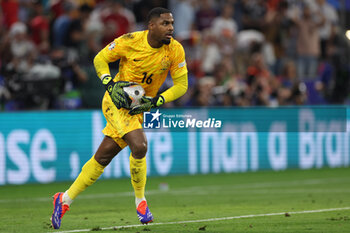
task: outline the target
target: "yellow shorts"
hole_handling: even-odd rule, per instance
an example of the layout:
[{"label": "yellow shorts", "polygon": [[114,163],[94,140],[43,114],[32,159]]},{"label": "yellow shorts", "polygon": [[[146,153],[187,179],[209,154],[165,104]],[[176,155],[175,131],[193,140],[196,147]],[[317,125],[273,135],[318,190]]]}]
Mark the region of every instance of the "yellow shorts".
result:
[{"label": "yellow shorts", "polygon": [[108,93],[106,92],[103,98],[102,105],[102,110],[105,117],[107,121],[106,127],[102,131],[105,135],[110,137],[122,148],[126,147],[127,143],[123,140],[123,136],[128,133],[134,130],[142,128],[143,114],[140,114],[132,116],[128,113],[129,110],[123,108],[117,109],[110,97]]}]

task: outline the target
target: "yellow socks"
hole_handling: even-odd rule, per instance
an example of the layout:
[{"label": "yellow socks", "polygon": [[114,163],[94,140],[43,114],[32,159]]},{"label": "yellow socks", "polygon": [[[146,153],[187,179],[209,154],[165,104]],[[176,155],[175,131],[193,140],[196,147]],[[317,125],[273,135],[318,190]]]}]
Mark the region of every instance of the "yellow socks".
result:
[{"label": "yellow socks", "polygon": [[129,161],[130,159],[130,168],[131,182],[134,189],[136,199],[144,199],[144,196],[146,181],[147,170],[146,157],[145,157],[141,159],[135,159],[130,153]]},{"label": "yellow socks", "polygon": [[[98,163],[93,156],[90,160],[86,162],[81,171],[79,175],[74,182],[70,187],[64,194],[63,198],[63,202],[70,205],[77,196],[89,186],[93,184],[99,177],[103,172],[105,167]],[[134,189],[136,200],[136,206],[143,200],[145,200],[144,194],[145,190],[147,171],[146,157],[140,159],[136,159],[130,154],[130,166],[131,182]]]},{"label": "yellow socks", "polygon": [[69,200],[68,203],[71,202],[83,191],[89,186],[93,184],[99,177],[103,172],[105,167],[100,164],[95,160],[94,155],[90,160],[86,162],[82,169],[82,170],[79,175],[74,182],[70,187],[70,188],[64,193],[68,195],[67,199]]}]

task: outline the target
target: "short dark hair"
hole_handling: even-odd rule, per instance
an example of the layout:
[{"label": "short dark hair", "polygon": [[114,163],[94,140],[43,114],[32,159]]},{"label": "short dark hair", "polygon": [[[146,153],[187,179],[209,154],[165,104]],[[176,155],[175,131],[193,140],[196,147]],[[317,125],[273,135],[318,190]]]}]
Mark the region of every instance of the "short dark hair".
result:
[{"label": "short dark hair", "polygon": [[165,8],[160,7],[156,7],[149,11],[148,15],[147,16],[147,23],[148,23],[154,18],[159,18],[161,14],[167,13],[171,13],[171,11]]}]

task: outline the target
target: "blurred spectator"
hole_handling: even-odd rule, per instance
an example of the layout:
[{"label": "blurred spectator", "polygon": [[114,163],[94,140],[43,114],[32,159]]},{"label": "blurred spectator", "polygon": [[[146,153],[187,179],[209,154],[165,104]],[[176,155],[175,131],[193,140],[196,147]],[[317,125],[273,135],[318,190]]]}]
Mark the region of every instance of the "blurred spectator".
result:
[{"label": "blurred spectator", "polygon": [[4,74],[4,81],[9,94],[7,103],[5,105],[5,110],[34,109],[48,109],[52,101],[58,93],[58,88],[56,92],[55,89],[60,71],[55,67],[49,64],[41,64],[37,63],[37,53],[35,46],[29,38],[27,33],[27,29],[25,24],[18,22],[11,26],[8,43],[10,49],[6,52],[11,58],[3,68]]},{"label": "blurred spectator", "polygon": [[49,22],[48,18],[44,15],[43,6],[40,1],[41,0],[34,0],[33,2],[34,12],[34,16],[31,20],[29,24],[30,25],[31,35],[32,40],[35,44],[36,45],[39,52],[40,53],[44,54],[48,53],[48,52],[50,48],[50,43],[49,38],[50,40],[49,29]]},{"label": "blurred spectator", "polygon": [[63,3],[63,13],[57,17],[53,24],[52,34],[53,42],[53,46],[56,47],[64,46],[69,34],[68,35],[70,25],[73,20],[77,18],[77,6],[70,2],[66,1],[64,2]]},{"label": "blurred spectator", "polygon": [[176,0],[173,4],[173,8],[171,10],[173,14],[175,20],[174,25],[174,31],[175,37],[179,39],[182,38],[188,38],[193,28],[194,21],[195,15],[195,11],[193,5],[192,0]]},{"label": "blurred spectator", "polygon": [[236,46],[239,51],[241,51],[249,53],[253,51],[256,46],[257,45],[261,45],[264,43],[265,39],[264,35],[260,32],[256,30],[242,30],[238,33],[237,38],[237,46]]},{"label": "blurred spectator", "polygon": [[36,53],[35,47],[31,40],[29,39],[26,25],[20,22],[12,24],[9,33],[9,41],[10,51],[12,56],[12,60],[7,65],[6,69],[11,70],[14,72],[24,73],[28,71],[32,65],[35,57]]},{"label": "blurred spectator", "polygon": [[217,42],[216,37],[211,30],[206,30],[202,32],[203,36],[201,47],[201,69],[205,74],[209,75],[213,75],[215,68],[221,60],[221,55],[218,43]]},{"label": "blurred spectator", "polygon": [[216,103],[220,105],[226,106],[237,105],[242,106],[246,106],[250,104],[247,98],[245,98],[244,94],[247,87],[246,83],[243,77],[238,74],[236,68],[233,63],[232,59],[228,56],[224,56],[220,64],[217,65],[214,74],[216,85],[217,86],[213,89],[213,93],[216,99]]},{"label": "blurred spectator", "polygon": [[102,20],[100,16],[101,12],[100,13],[100,8],[96,8],[88,15],[90,16],[86,19],[85,28],[86,50],[86,54],[85,58],[88,63],[89,64],[100,50],[101,50],[103,46],[102,41],[104,30],[104,26],[102,22]]},{"label": "blurred spectator", "polygon": [[295,86],[292,90],[292,105],[303,105],[307,103],[307,94],[306,85],[302,82],[298,84],[300,85]]},{"label": "blurred spectator", "polygon": [[216,84],[218,86],[224,86],[230,81],[233,79],[235,79],[238,75],[233,64],[233,61],[230,56],[224,56],[221,61],[220,63],[216,68],[213,75],[214,75]]},{"label": "blurred spectator", "polygon": [[64,14],[64,1],[66,0],[52,0],[49,5],[51,14],[52,14],[53,20],[55,20],[60,16],[63,14]]},{"label": "blurred spectator", "polygon": [[211,0],[202,0],[201,2],[200,0],[199,8],[196,13],[195,18],[195,26],[199,31],[203,31],[203,30],[211,27],[213,21],[216,17],[217,16],[217,12]]},{"label": "blurred spectator", "polygon": [[264,0],[243,0],[243,8],[242,25],[243,29],[254,29],[260,31],[262,31],[266,25],[266,20],[267,8],[266,1]]},{"label": "blurred spectator", "polygon": [[276,59],[275,63],[270,66],[275,74],[280,74],[283,60],[286,56],[286,47],[288,43],[289,37],[289,31],[291,27],[291,21],[288,16],[288,0],[281,0],[279,1],[269,1],[270,4],[274,4],[269,7],[266,18],[267,23],[267,27],[264,29],[264,33],[266,40],[272,47],[275,59]]},{"label": "blurred spectator", "polygon": [[[64,44],[68,49],[73,50],[78,54],[80,58],[79,60],[81,64],[86,65],[92,64],[91,63],[92,56],[90,55],[91,51],[88,43],[91,41],[94,41],[95,35],[91,33],[87,28],[90,17],[92,10],[89,5],[84,4],[79,7],[79,12],[78,10],[79,15],[76,19],[72,20],[69,26],[67,34],[68,34]],[[99,35],[101,38],[101,32]],[[96,53],[94,51],[94,56]]]},{"label": "blurred spectator", "polygon": [[86,72],[80,67],[77,53],[73,50],[65,49],[61,47],[57,47],[52,50],[50,56],[53,64],[59,68],[61,73],[62,87],[61,91],[62,95],[56,107],[63,109],[74,109],[81,108],[82,104],[81,95],[78,88],[80,84],[86,82],[88,78]]},{"label": "blurred spectator", "polygon": [[216,17],[213,22],[211,27],[214,34],[218,38],[216,38],[219,44],[220,49],[222,54],[229,55],[233,55],[234,50],[235,46],[235,42],[238,29],[236,22],[233,20],[233,16],[234,10],[232,5],[230,4],[225,4],[222,9],[220,16]]},{"label": "blurred spectator", "polygon": [[286,105],[290,105],[295,103],[296,101],[295,99],[298,92],[296,91],[299,87],[300,83],[297,77],[297,71],[295,63],[291,60],[287,61],[286,61],[282,69],[281,76],[278,77],[278,91],[277,95],[278,99],[278,104],[279,106]]},{"label": "blurred spectator", "polygon": [[66,37],[63,45],[78,52],[81,44],[84,39],[84,31],[85,21],[86,21],[91,10],[87,5],[82,5],[76,13],[77,14],[79,14],[79,16],[72,19],[69,24],[67,31]]},{"label": "blurred spectator", "polygon": [[19,4],[18,19],[18,21],[24,22],[28,22],[32,16],[34,8],[34,1],[37,1],[35,0],[18,0]]},{"label": "blurred spectator", "polygon": [[198,81],[193,94],[193,100],[192,105],[195,106],[214,106],[215,104],[215,100],[212,94],[213,89],[215,86],[215,80],[213,77],[209,76],[204,76],[206,77],[203,77]]},{"label": "blurred spectator", "polygon": [[[329,99],[330,103],[335,104],[344,104],[346,98],[349,98],[350,88],[350,69],[349,60],[350,56],[349,41],[343,34],[342,30],[337,30],[333,32],[334,36],[331,38],[327,44],[326,55],[326,59],[323,63],[326,69],[320,69],[320,80],[323,82],[328,81],[323,85],[326,90],[326,93],[330,93]],[[332,72],[328,72],[329,69]]]},{"label": "blurred spectator", "polygon": [[251,55],[255,52],[261,52],[262,50],[261,48],[265,41],[265,39],[264,35],[260,32],[256,30],[242,30],[237,34],[236,46],[235,61],[237,70],[240,75],[246,75],[246,71],[249,65]]},{"label": "blurred spectator", "polygon": [[104,25],[104,33],[102,41],[103,45],[106,45],[112,41],[116,38],[133,30],[134,23],[134,19],[131,12],[125,8],[124,8],[123,4],[119,1],[107,0],[106,4],[101,13],[101,18]]},{"label": "blurred spectator", "polygon": [[320,28],[319,32],[320,36],[321,56],[324,60],[326,57],[326,50],[327,45],[332,37],[334,36],[335,29],[338,25],[338,16],[336,11],[335,8],[324,0],[316,0],[317,4],[316,11],[318,11],[323,15],[324,19],[324,23]]},{"label": "blurred spectator", "polygon": [[10,44],[11,38],[8,31],[4,30],[1,30],[4,28],[0,28],[0,69],[0,74],[4,74],[7,66],[12,60],[13,56],[11,52],[11,48]]},{"label": "blurred spectator", "polygon": [[296,11],[292,19],[296,25],[298,30],[297,44],[298,62],[298,73],[299,77],[304,78],[310,79],[315,77],[317,69],[318,61],[318,57],[320,54],[320,44],[319,27],[323,25],[324,21],[324,17],[319,13],[320,20],[316,21],[312,14],[309,4],[304,4],[302,11],[301,17],[299,17]]},{"label": "blurred spectator", "polygon": [[252,99],[251,100],[253,105],[263,105],[270,106],[270,95],[272,92],[270,84],[272,78],[273,78],[270,72],[266,66],[263,55],[260,53],[254,53],[251,57],[251,64],[247,70],[247,83],[249,88],[247,90],[248,98]]}]

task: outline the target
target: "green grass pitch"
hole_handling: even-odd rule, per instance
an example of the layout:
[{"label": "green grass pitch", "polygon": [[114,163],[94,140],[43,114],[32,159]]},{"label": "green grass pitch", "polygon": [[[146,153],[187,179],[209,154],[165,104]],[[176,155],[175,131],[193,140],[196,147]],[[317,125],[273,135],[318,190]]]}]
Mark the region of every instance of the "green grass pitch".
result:
[{"label": "green grass pitch", "polygon": [[[12,233],[69,232],[155,232],[159,233],[178,232],[289,232],[310,232],[339,233],[350,232],[350,168],[340,168],[336,169],[292,170],[280,172],[265,171],[259,172],[162,177],[148,177],[146,196],[151,210],[155,218],[154,224],[144,225],[139,224],[136,214],[131,184],[129,179],[107,180],[99,180],[78,197],[64,217],[62,221],[61,229],[55,230],[51,229],[49,219],[52,212],[52,201],[51,196],[56,192],[66,190],[72,182],[45,184],[32,184],[17,186],[0,186],[0,232]],[[316,212],[306,212],[312,210]]]}]

